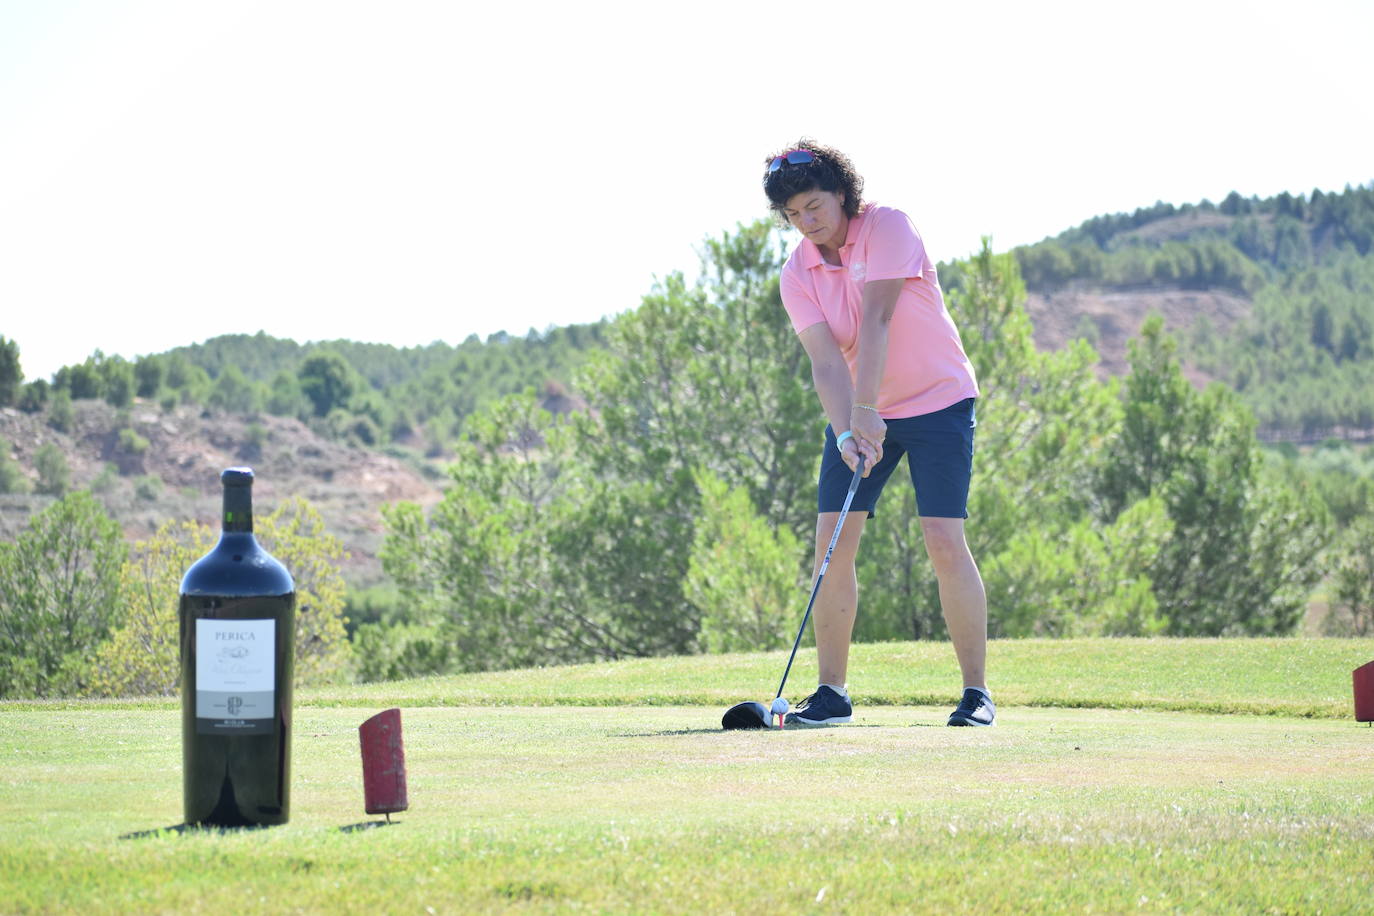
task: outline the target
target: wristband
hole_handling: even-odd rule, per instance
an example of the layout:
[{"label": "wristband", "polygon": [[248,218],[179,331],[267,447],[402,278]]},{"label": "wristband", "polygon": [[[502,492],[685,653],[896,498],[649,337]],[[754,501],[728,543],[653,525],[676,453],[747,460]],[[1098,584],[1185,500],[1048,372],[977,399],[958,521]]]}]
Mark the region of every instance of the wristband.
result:
[{"label": "wristband", "polygon": [[838,451],[842,452],[843,445],[846,440],[853,437],[852,431],[846,430],[838,435],[836,438],[836,447]]}]

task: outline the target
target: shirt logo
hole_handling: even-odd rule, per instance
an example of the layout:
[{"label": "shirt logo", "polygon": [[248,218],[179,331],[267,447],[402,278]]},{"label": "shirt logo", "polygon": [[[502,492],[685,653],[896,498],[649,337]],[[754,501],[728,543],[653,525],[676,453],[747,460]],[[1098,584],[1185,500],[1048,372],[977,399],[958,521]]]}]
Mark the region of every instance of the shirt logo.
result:
[{"label": "shirt logo", "polygon": [[850,265],[849,270],[850,274],[854,279],[862,281],[866,273],[866,266],[864,262],[856,262]]}]

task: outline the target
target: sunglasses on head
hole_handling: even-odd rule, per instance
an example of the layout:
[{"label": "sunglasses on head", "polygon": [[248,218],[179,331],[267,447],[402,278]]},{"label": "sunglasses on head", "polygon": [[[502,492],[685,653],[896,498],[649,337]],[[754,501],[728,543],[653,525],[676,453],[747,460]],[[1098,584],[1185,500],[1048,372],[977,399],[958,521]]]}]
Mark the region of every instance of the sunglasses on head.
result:
[{"label": "sunglasses on head", "polygon": [[814,162],[815,158],[810,151],[803,149],[794,149],[774,158],[769,165],[768,170],[770,174],[779,170],[786,164],[796,165]]}]

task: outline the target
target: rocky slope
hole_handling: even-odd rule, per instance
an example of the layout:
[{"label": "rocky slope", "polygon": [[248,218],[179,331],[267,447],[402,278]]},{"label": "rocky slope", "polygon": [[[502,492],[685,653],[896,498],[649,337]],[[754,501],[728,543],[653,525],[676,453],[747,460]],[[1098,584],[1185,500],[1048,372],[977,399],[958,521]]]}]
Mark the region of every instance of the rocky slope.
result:
[{"label": "rocky slope", "polygon": [[[36,485],[35,456],[49,442],[61,450],[69,467],[72,488],[91,488],[132,538],[144,537],[167,520],[195,520],[217,526],[219,514],[219,472],[228,466],[247,465],[256,470],[255,511],[267,514],[288,496],[304,496],[320,511],[332,533],[343,541],[350,554],[346,572],[351,583],[364,586],[382,578],[376,555],[382,540],[381,506],[404,499],[429,505],[439,499],[442,477],[436,467],[398,448],[388,454],[323,439],[293,417],[224,415],[186,406],[164,413],[156,404],[139,402],[123,412],[95,400],[75,403],[75,420],[67,433],[50,427],[44,414],[29,415],[10,408],[0,410],[0,437],[11,446],[11,455]],[[31,493],[0,495],[0,538],[12,538],[30,516],[54,497]],[[138,437],[121,435],[128,428]]]}]

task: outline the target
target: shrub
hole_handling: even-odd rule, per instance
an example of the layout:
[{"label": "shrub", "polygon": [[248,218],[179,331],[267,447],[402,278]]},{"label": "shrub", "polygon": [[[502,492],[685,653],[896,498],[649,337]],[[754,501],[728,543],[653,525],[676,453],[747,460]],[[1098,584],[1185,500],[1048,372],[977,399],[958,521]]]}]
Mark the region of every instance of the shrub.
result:
[{"label": "shrub", "polygon": [[161,389],[166,372],[165,366],[162,358],[157,356],[147,356],[137,360],[134,365],[134,371],[136,382],[136,392],[139,397],[148,398],[155,397]]},{"label": "shrub", "polygon": [[[135,544],[120,575],[120,602],[124,609],[122,624],[98,650],[91,668],[90,693],[105,696],[170,694],[176,691],[179,676],[178,613],[179,582],[186,569],[209,550],[217,538],[211,529],[197,523],[167,523],[147,540]],[[274,513],[255,519],[255,532],[263,547],[284,564],[293,577],[297,588],[296,631],[296,680],[301,685],[337,681],[348,671],[350,654],[342,617],[345,588],[339,564],[345,555],[341,543],[326,531],[318,512],[304,500],[297,497],[281,505]]]},{"label": "shrub", "polygon": [[87,492],[77,492],[64,497],[35,515],[12,543],[0,542],[0,697],[42,697],[80,692],[88,657],[117,620],[119,575],[126,549],[119,526]]},{"label": "shrub", "polygon": [[99,475],[91,481],[89,488],[92,493],[101,494],[106,494],[112,491],[117,484],[118,476],[118,469],[113,463],[105,463]]},{"label": "shrub", "polygon": [[358,628],[354,641],[358,680],[365,682],[387,681],[453,672],[457,660],[452,648],[452,641],[446,638],[442,628],[412,624],[388,625],[381,623],[365,623]]},{"label": "shrub", "polygon": [[48,417],[48,425],[58,431],[70,433],[74,426],[75,418],[71,395],[64,389],[58,389],[52,399]]},{"label": "shrub", "polygon": [[1328,635],[1364,637],[1374,635],[1374,519],[1367,516],[1355,521],[1345,533],[1333,577],[1333,593],[1330,611],[1323,623],[1323,631]]},{"label": "shrub", "polygon": [[208,526],[192,522],[167,522],[148,539],[135,544],[120,571],[118,595],[123,614],[121,625],[101,644],[89,669],[89,693],[101,696],[171,695],[177,691],[180,663],[178,603],[179,583],[186,569],[213,546],[216,537]]},{"label": "shrub", "polygon": [[108,404],[117,407],[127,407],[132,403],[137,387],[133,364],[117,356],[105,360],[100,367],[102,378],[103,395]]},{"label": "shrub", "polygon": [[118,447],[121,452],[131,455],[143,455],[150,446],[149,440],[130,428],[125,428],[120,430],[118,438]]},{"label": "shrub", "polygon": [[745,488],[732,488],[710,472],[697,472],[695,481],[703,496],[683,593],[701,612],[700,641],[708,652],[740,651],[787,644],[793,607],[800,593],[797,559],[804,552],[796,537],[785,527],[772,528],[757,514]]},{"label": "shrub", "polygon": [[11,446],[9,442],[0,437],[0,494],[13,494],[29,492],[30,484],[21,467],[11,456]]},{"label": "shrub", "polygon": [[37,489],[40,493],[57,496],[65,495],[70,486],[70,472],[64,453],[53,443],[46,443],[36,452],[34,460],[39,479]]},{"label": "shrub", "polygon": [[154,501],[162,494],[164,487],[163,481],[156,475],[147,475],[138,478],[134,483],[134,492],[138,498],[147,501]]},{"label": "shrub", "polygon": [[44,379],[38,379],[33,382],[25,385],[21,390],[18,405],[19,409],[27,413],[37,413],[44,409],[48,402],[50,393],[50,386]]},{"label": "shrub", "polygon": [[18,342],[0,336],[0,406],[7,406],[16,403],[23,379]]}]

